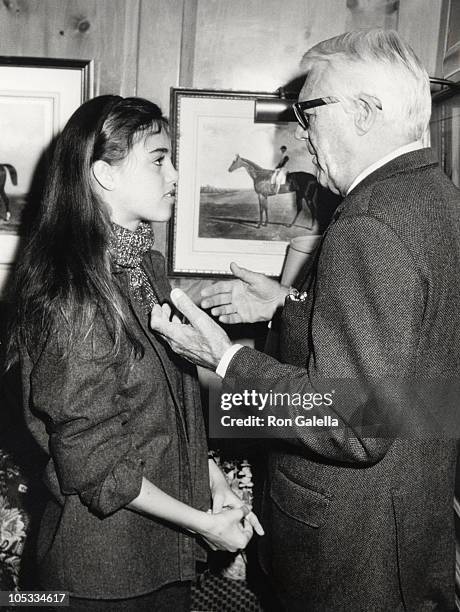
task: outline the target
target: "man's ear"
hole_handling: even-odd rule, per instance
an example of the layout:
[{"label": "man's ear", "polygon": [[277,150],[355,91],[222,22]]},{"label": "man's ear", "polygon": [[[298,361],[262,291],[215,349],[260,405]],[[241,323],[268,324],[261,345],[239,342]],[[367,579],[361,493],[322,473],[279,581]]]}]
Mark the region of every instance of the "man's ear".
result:
[{"label": "man's ear", "polygon": [[355,114],[355,120],[354,122],[358,132],[361,135],[367,134],[374,124],[377,118],[377,114],[381,111],[382,107],[380,100],[376,97],[365,93],[361,93],[358,98],[357,103],[357,108]]},{"label": "man's ear", "polygon": [[115,182],[114,178],[113,166],[102,160],[98,160],[93,163],[91,168],[93,176],[99,185],[104,189],[108,191],[113,190]]}]

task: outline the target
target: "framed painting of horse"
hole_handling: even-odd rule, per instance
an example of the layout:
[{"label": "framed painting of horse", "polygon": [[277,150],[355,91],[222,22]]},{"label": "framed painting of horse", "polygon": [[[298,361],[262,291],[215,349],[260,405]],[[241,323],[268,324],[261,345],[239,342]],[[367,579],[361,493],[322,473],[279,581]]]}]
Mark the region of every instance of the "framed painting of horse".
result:
[{"label": "framed painting of horse", "polygon": [[175,212],[169,235],[169,271],[171,275],[216,276],[229,274],[229,264],[233,261],[251,269],[273,276],[280,275],[289,241],[297,236],[310,236],[313,246],[320,231],[316,212],[318,188],[312,163],[304,143],[295,139],[295,123],[254,123],[255,100],[263,98],[276,98],[277,94],[253,92],[218,91],[172,88],[171,93],[171,108],[173,159],[179,172]]},{"label": "framed painting of horse", "polygon": [[92,61],[15,57],[0,57],[0,176],[0,295],[15,257],[27,213],[36,205],[47,164],[48,153],[53,140],[75,109],[90,96],[92,89]]}]

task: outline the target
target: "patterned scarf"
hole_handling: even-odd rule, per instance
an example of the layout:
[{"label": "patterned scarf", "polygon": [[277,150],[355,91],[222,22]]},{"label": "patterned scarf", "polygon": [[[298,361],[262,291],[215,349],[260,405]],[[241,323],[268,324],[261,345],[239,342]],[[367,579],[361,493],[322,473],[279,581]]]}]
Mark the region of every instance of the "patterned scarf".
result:
[{"label": "patterned scarf", "polygon": [[158,301],[147,276],[141,265],[145,253],[152,249],[154,242],[154,237],[152,229],[149,223],[141,222],[138,227],[134,232],[116,224],[112,223],[113,232],[110,243],[110,251],[113,261],[121,268],[128,270],[129,284],[133,295],[136,300],[144,309],[146,313],[150,313],[152,308]]}]

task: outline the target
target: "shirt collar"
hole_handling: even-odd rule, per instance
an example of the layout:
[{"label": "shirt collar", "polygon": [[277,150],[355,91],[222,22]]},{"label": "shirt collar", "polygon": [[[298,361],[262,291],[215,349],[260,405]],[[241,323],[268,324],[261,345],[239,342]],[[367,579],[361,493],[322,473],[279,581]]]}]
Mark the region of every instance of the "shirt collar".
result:
[{"label": "shirt collar", "polygon": [[352,182],[345,195],[349,195],[352,190],[366,177],[390,161],[404,154],[420,149],[424,148],[424,144],[419,140],[418,140],[402,146],[396,149],[379,160],[375,162],[360,172],[356,178]]}]

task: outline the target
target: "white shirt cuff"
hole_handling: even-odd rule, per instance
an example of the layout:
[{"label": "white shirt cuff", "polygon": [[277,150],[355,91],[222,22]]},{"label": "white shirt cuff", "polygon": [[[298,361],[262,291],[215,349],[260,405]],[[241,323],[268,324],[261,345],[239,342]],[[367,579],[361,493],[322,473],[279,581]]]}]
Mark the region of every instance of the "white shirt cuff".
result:
[{"label": "white shirt cuff", "polygon": [[216,369],[216,373],[223,378],[225,377],[227,369],[233,357],[244,345],[239,344],[235,344],[228,348],[222,357]]}]

